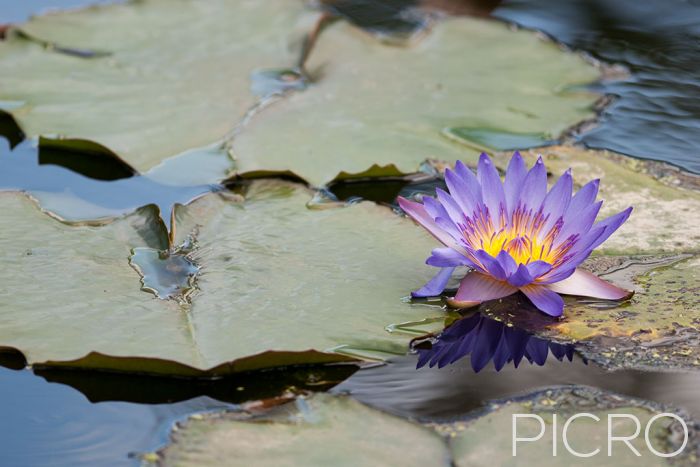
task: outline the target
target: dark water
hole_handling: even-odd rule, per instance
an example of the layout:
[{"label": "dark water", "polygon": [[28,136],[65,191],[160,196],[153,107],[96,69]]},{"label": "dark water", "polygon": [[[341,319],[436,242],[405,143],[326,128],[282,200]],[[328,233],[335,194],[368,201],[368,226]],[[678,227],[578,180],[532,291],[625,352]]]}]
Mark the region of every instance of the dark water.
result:
[{"label": "dark water", "polygon": [[138,465],[138,459],[130,456],[155,450],[167,441],[170,428],[175,421],[191,413],[231,407],[229,405],[204,396],[183,402],[152,405],[123,402],[110,402],[92,403],[80,392],[61,384],[52,384],[26,370],[16,371],[0,368],[0,466],[53,466]]},{"label": "dark water", "polygon": [[598,89],[602,92],[616,95],[617,99],[605,109],[597,126],[579,137],[588,147],[608,149],[641,158],[666,161],[694,173],[700,173],[700,1],[694,0],[507,0],[494,12],[494,16],[545,32],[575,49],[584,51],[607,63],[624,65],[631,73],[629,79],[603,82]]},{"label": "dark water", "polygon": [[27,140],[20,143],[11,150],[6,139],[0,135],[0,191],[21,191],[29,193],[38,200],[42,208],[67,221],[97,220],[115,217],[132,212],[143,205],[156,204],[167,226],[170,221],[170,212],[175,203],[185,204],[200,195],[219,189],[216,185],[179,186],[166,184],[145,176],[127,174],[121,163],[111,164],[102,159],[83,164],[75,162],[80,159],[80,154],[75,152],[38,149],[37,143]]},{"label": "dark water", "polygon": [[455,321],[437,336],[415,339],[413,345],[416,355],[394,358],[384,365],[359,371],[332,391],[348,393],[368,404],[398,415],[425,420],[437,420],[460,416],[481,408],[489,400],[511,398],[546,387],[564,385],[587,385],[634,397],[683,408],[696,417],[700,416],[700,400],[694,390],[700,382],[700,373],[672,373],[626,370],[611,372],[576,355],[574,345],[562,345],[539,338],[517,328],[508,326],[478,313],[473,313]]},{"label": "dark water", "polygon": [[439,420],[462,416],[483,406],[486,401],[519,396],[542,388],[561,385],[586,385],[685,409],[693,416],[700,417],[700,400],[697,396],[697,389],[700,382],[700,373],[672,373],[625,370],[611,373],[591,363],[586,364],[580,357],[575,356],[572,362],[551,358],[542,366],[525,361],[517,368],[509,364],[499,371],[490,366],[475,374],[468,358],[441,369],[426,367],[416,370],[418,357],[413,355],[394,359],[385,365],[360,371],[333,389],[334,393],[347,393],[367,404],[397,415],[425,420]]},{"label": "dark water", "polygon": [[304,368],[257,373],[254,377],[243,375],[215,380],[194,380],[137,376],[79,371],[37,371],[38,375],[26,370],[11,370],[0,366],[0,466],[55,466],[140,465],[140,454],[154,451],[166,443],[173,423],[193,413],[225,409],[237,410],[246,407],[239,405],[248,401],[278,397],[293,388],[297,391],[327,390],[357,370],[352,364],[332,367]]}]

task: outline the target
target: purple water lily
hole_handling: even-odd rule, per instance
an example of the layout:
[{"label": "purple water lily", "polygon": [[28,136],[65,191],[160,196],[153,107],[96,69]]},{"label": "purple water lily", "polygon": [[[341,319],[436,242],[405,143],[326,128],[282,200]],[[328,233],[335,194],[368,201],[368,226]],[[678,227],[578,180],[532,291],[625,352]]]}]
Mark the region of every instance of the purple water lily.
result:
[{"label": "purple water lily", "polygon": [[573,182],[570,169],[563,174],[547,193],[547,171],[541,157],[529,171],[519,153],[515,152],[508,166],[503,183],[490,158],[485,153],[481,155],[476,176],[461,162],[457,162],[454,171],[446,169],[445,178],[449,193],[437,188],[437,198],[423,197],[423,204],[399,197],[399,204],[404,211],[445,246],[434,250],[425,263],[442,269],[423,287],[411,294],[415,297],[435,296],[442,293],[456,266],[468,266],[474,270],[464,277],[454,298],[447,300],[450,305],[457,308],[466,308],[513,294],[520,289],[539,310],[553,316],[561,316],[564,303],[559,294],[565,294],[617,300],[631,297],[631,292],[617,287],[577,267],[629,217],[632,207],[601,221],[595,222],[603,201],[596,202],[599,180],[590,181],[572,196]]}]

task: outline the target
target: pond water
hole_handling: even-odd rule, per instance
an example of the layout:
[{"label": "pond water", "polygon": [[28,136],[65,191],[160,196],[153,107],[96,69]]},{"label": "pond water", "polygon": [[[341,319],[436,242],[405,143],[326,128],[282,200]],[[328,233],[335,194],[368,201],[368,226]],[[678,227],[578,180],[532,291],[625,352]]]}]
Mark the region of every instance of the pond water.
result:
[{"label": "pond water", "polygon": [[638,157],[665,161],[695,173],[700,173],[700,99],[698,91],[700,87],[700,2],[689,0],[653,0],[642,2],[631,0],[574,0],[568,1],[546,0],[508,0],[494,12],[495,16],[531,28],[543,31],[576,50],[582,50],[607,63],[618,64],[628,69],[630,76],[626,78],[604,80],[597,89],[604,93],[618,96],[611,105],[606,106],[597,125],[578,136],[586,145],[595,148],[603,148]]},{"label": "pond water", "polygon": [[64,466],[87,465],[139,465],[139,454],[152,451],[166,442],[173,423],[185,416],[196,412],[226,408],[231,405],[205,397],[200,397],[181,402],[161,404],[142,404],[126,402],[92,402],[79,392],[65,385],[50,383],[26,370],[16,371],[0,368],[0,415],[3,420],[0,430],[0,464],[10,466],[32,466],[49,465]]},{"label": "pond water", "polygon": [[[492,400],[514,397],[546,386],[586,385],[681,408],[700,419],[699,372],[608,371],[576,354],[574,347],[550,342],[476,314],[458,320],[442,334],[416,340],[411,354],[357,370],[354,365],[327,366],[215,379],[150,378],[111,373],[25,369],[21,358],[5,361],[0,370],[0,465],[140,465],[140,454],[153,452],[166,443],[173,424],[191,414],[225,409],[242,410],[252,401],[323,390],[350,395],[367,404],[387,412],[424,421],[437,421],[467,415]],[[606,1],[511,0],[504,2],[482,2],[477,12],[506,20],[543,31],[567,45],[606,62],[623,65],[631,74],[596,84],[595,90],[618,97],[604,110],[597,125],[575,136],[589,147],[609,149],[636,157],[665,161],[691,172],[700,173],[700,98],[696,97],[700,84],[700,2],[657,0],[652,2]],[[58,150],[42,149],[37,141],[26,140],[7,114],[0,114],[0,191],[23,191],[32,195],[43,209],[66,221],[79,222],[112,219],[147,204],[156,204],[168,229],[172,207],[224,188],[219,184],[232,162],[211,156],[206,149],[168,162],[141,176],[108,156],[99,164],[77,164]],[[444,181],[427,167],[425,173],[380,181],[346,181],[330,185],[324,195],[330,200],[352,202],[365,199],[396,208],[396,197],[433,193],[436,187],[445,188]],[[168,255],[158,249],[140,249],[131,257],[146,277],[144,287],[162,298],[189,293],[191,279],[199,270],[188,258]],[[406,6],[416,6],[416,1],[386,1],[375,4],[368,14],[363,1],[335,2],[334,11],[371,29],[409,34],[427,24],[424,16],[406,14]],[[19,22],[46,8],[66,8],[100,2],[80,0],[0,0],[0,23]],[[261,95],[279,89],[278,79],[265,75],[259,84]],[[168,183],[169,175],[185,172],[193,183]],[[528,137],[526,147],[538,146],[554,142]],[[170,264],[167,275],[153,265],[159,262]]]}]

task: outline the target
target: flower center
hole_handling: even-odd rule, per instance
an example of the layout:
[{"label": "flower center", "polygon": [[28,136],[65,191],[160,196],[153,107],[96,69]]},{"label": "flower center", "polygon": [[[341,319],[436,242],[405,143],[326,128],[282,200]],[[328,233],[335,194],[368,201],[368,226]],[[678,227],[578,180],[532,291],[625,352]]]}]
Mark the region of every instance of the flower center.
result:
[{"label": "flower center", "polygon": [[555,223],[547,232],[543,232],[543,227],[546,221],[541,212],[534,212],[519,205],[506,224],[502,216],[500,224],[496,228],[487,209],[479,211],[462,226],[462,231],[467,245],[473,249],[482,249],[495,258],[502,251],[508,252],[517,264],[528,264],[533,261],[541,260],[554,265],[563,258],[569,248],[554,248],[554,241],[561,227],[560,223]]}]

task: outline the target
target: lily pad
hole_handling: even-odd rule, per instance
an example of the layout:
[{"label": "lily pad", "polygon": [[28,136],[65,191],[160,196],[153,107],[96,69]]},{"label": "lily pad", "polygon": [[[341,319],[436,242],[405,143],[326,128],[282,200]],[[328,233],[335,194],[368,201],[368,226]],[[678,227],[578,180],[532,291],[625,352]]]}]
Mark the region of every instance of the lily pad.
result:
[{"label": "lily pad", "polygon": [[[672,413],[684,420],[690,430],[685,450],[672,460],[692,466],[696,461],[700,444],[693,420],[685,413],[649,402],[586,387],[574,386],[539,391],[519,398],[492,402],[486,409],[466,419],[441,423],[420,424],[372,409],[352,399],[321,394],[274,407],[258,414],[231,412],[192,417],[172,433],[170,444],[159,453],[163,465],[222,465],[234,458],[243,465],[397,465],[444,465],[467,466],[516,465],[600,465],[601,458],[608,460],[603,465],[628,466],[653,466],[668,465],[665,459],[655,456],[645,443],[643,429],[653,417],[662,413]],[[649,438],[652,448],[661,453],[670,453],[680,448],[684,440],[682,424],[674,418],[663,416],[650,423]],[[537,415],[543,419],[546,435],[538,442],[519,442],[516,459],[512,455],[513,418],[515,414]],[[612,457],[607,457],[607,417],[612,414],[613,435],[629,435],[635,431],[634,420],[614,415],[629,414],[638,418],[642,434],[630,442],[642,457],[637,456],[622,442],[612,442]],[[600,447],[598,458],[583,459],[568,452],[564,444],[561,431],[568,417],[583,412],[590,413],[600,419],[580,418],[569,426],[567,440],[571,448],[581,452],[588,452]],[[518,436],[535,437],[542,427],[536,419],[518,419]],[[552,428],[555,414],[557,418],[557,456],[552,455]]]},{"label": "lily pad", "polygon": [[[187,0],[148,0],[39,16],[22,25],[0,45],[0,67],[10,71],[4,74],[0,100],[15,103],[8,111],[15,117],[28,136],[56,134],[95,141],[113,150],[139,171],[144,172],[168,157],[213,143],[228,134],[259,99],[250,91],[251,73],[259,69],[276,68],[294,65],[298,57],[290,43],[299,38],[294,28],[304,16],[303,2],[291,0],[250,0],[233,4],[224,0],[203,2]],[[62,54],[38,44],[36,40],[66,49],[99,50],[110,54],[88,59]]]},{"label": "lily pad", "polygon": [[570,297],[566,297],[564,316],[558,320],[549,319],[531,308],[521,296],[485,303],[480,309],[490,316],[528,330],[542,337],[567,342],[573,341],[585,357],[609,368],[671,368],[694,369],[700,367],[700,354],[697,350],[697,344],[700,340],[700,287],[700,257],[686,255],[663,258],[645,257],[634,258],[601,256],[590,260],[586,267],[600,273],[602,278],[635,290],[635,295],[627,302],[621,303],[610,301]]},{"label": "lily pad", "polygon": [[[487,414],[474,420],[437,426],[439,431],[449,437],[455,466],[527,465],[548,466],[573,465],[658,466],[669,465],[665,459],[657,456],[646,446],[643,430],[652,417],[670,410],[645,401],[627,398],[603,391],[580,387],[546,390],[518,400],[494,403]],[[667,416],[656,419],[650,426],[649,441],[657,452],[670,453],[680,448],[684,440],[682,424]],[[515,458],[512,453],[513,417],[517,414],[537,415],[544,420],[545,434],[538,442],[518,442]],[[697,454],[700,441],[692,428],[694,422],[687,415],[673,411],[674,415],[681,417],[691,430],[687,446],[673,461],[686,465],[694,465],[697,461]],[[623,418],[625,413],[637,417],[641,426],[640,434],[630,442],[642,457],[637,456],[627,445],[619,441],[612,443],[612,456],[608,458],[608,415],[623,415],[612,419],[613,436],[630,436],[636,431],[635,421],[629,418]],[[588,453],[600,448],[598,454],[589,458],[575,457],[563,444],[562,429],[569,417],[584,412],[598,417],[600,422],[588,417],[577,418],[569,427],[567,439],[571,448],[580,453]],[[536,437],[541,429],[540,422],[532,418],[522,418],[517,421],[518,437]],[[556,441],[557,453],[553,456],[552,429],[558,430]],[[552,421],[556,414],[557,418],[556,429]]]},{"label": "lily pad", "polygon": [[[700,332],[700,258],[695,257],[679,261],[669,265],[653,268],[634,278],[636,292],[629,303],[613,308],[596,306],[606,304],[599,301],[581,299],[567,305],[566,319],[554,326],[558,332],[576,340],[580,340],[603,334],[610,337],[628,336],[643,340],[650,341],[680,328],[692,328]],[[604,274],[602,278],[610,278]]]},{"label": "lily pad", "polygon": [[0,296],[0,345],[24,351],[30,364],[56,365],[198,375],[214,366],[213,374],[287,365],[350,360],[347,356],[330,351],[342,345],[347,353],[354,348],[406,352],[410,336],[385,331],[388,324],[441,316],[441,311],[403,301],[411,284],[429,279],[432,268],[415,264],[415,257],[432,246],[432,239],[386,209],[367,202],[341,209],[309,210],[305,206],[312,193],[299,185],[278,181],[253,181],[245,201],[222,194],[209,194],[187,206],[176,207],[176,245],[193,235],[195,243],[188,257],[201,268],[189,306],[158,298],[141,291],[140,277],[127,261],[135,247],[167,250],[167,235],[154,207],[147,207],[102,227],[68,226],[40,213],[29,199],[18,193],[0,193],[0,203],[5,227],[0,235],[3,287]]},{"label": "lily pad", "polygon": [[433,30],[420,41],[404,47],[382,44],[372,36],[347,24],[334,24],[322,33],[306,65],[311,75],[319,77],[318,82],[304,92],[292,95],[255,115],[234,141],[233,147],[240,173],[267,171],[291,171],[316,186],[355,174],[374,176],[365,172],[374,164],[394,164],[404,173],[415,172],[426,157],[452,160],[473,157],[476,151],[445,136],[442,131],[456,126],[461,130],[489,128],[503,133],[536,134],[548,139],[557,137],[564,129],[590,116],[594,95],[570,87],[596,80],[599,72],[578,56],[566,53],[528,31],[513,31],[503,24],[464,18],[454,18],[436,24]]},{"label": "lily pad", "polygon": [[450,456],[447,447],[440,436],[430,429],[403,419],[371,409],[350,398],[318,394],[313,397],[273,409],[270,413],[254,418],[235,413],[191,419],[173,434],[173,443],[160,453],[164,465],[193,466],[225,465],[233,459],[240,465],[272,466],[289,465],[322,466],[354,466],[363,465],[382,466],[405,465],[409,466],[450,465]]},{"label": "lily pad", "polygon": [[[597,151],[567,146],[556,146],[523,153],[532,164],[538,154],[542,155],[549,171],[558,176],[571,166],[575,184],[580,186],[595,178],[601,178],[599,198],[604,200],[600,216],[604,217],[621,211],[629,206],[635,207],[632,214],[622,227],[599,248],[599,252],[619,255],[685,252],[697,251],[700,243],[700,223],[696,220],[700,207],[700,193],[696,189],[683,187],[680,180],[660,180],[640,170],[640,161],[606,151]],[[500,154],[500,164],[503,169],[511,154]]]}]

